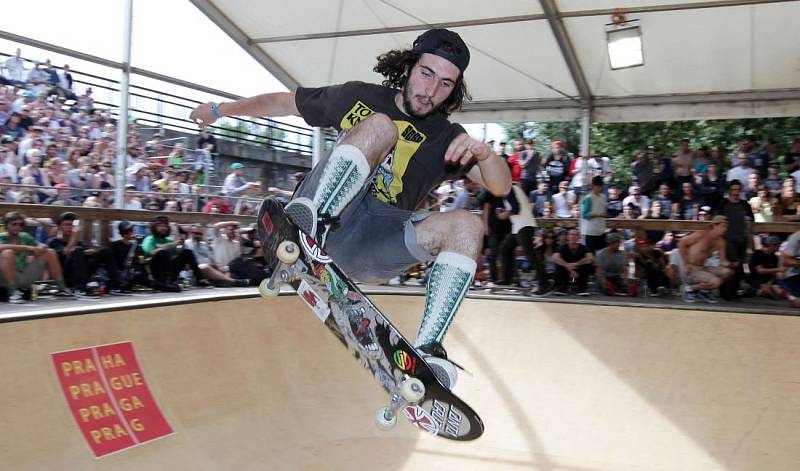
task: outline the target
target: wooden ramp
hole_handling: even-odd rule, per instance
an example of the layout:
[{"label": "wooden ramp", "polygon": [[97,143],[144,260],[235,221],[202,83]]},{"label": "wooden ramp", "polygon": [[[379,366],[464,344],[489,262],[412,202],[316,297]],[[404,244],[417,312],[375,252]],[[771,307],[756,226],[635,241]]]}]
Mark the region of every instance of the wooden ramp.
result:
[{"label": "wooden ramp", "polygon": [[[662,470],[800,470],[800,317],[730,314],[472,299],[466,300],[445,342],[451,356],[474,374],[462,375],[456,391],[481,414],[487,434],[476,442],[454,443],[423,435],[402,419],[390,433],[373,427],[373,413],[387,401],[383,392],[293,294],[269,302],[256,298],[210,301],[0,323],[0,421],[3,425],[0,455],[3,470],[361,470]],[[79,430],[61,390],[50,353],[131,340],[151,392],[175,433],[102,458],[95,458]],[[373,297],[404,332],[415,333],[424,298],[417,296],[389,295]]]}]

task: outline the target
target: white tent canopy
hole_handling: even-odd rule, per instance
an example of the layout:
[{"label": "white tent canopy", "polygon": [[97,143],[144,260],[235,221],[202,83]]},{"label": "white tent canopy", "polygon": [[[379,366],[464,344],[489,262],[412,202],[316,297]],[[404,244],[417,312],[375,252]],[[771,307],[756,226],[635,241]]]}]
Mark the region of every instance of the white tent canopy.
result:
[{"label": "white tent canopy", "polygon": [[[800,35],[797,31],[800,0],[749,0],[687,1],[675,0],[505,0],[481,1],[425,0],[306,0],[255,2],[248,0],[192,0],[192,2],[289,88],[326,85],[352,80],[378,82],[382,78],[372,71],[377,55],[391,49],[408,48],[418,34],[432,26],[446,27],[458,32],[470,47],[472,59],[465,76],[473,99],[455,118],[461,122],[554,121],[577,119],[583,110],[590,110],[592,120],[602,122],[800,116]],[[618,6],[642,27],[645,66],[611,71],[606,50],[605,26]]]}]

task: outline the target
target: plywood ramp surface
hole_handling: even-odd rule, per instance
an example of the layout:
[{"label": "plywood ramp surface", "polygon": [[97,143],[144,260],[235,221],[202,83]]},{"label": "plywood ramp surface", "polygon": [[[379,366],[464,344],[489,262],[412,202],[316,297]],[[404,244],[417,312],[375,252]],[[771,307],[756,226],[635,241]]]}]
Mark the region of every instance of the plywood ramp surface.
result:
[{"label": "plywood ramp surface", "polygon": [[[386,395],[294,295],[266,301],[257,298],[188,304],[0,324],[0,424],[0,464],[10,470],[392,470],[800,470],[800,318],[466,299],[444,343],[451,357],[472,372],[462,375],[456,391],[479,412],[486,424],[486,434],[476,442],[454,443],[423,435],[400,418],[394,431],[380,432],[373,427],[373,413],[386,403]],[[149,385],[175,434],[95,460],[67,408],[49,353],[131,340]],[[373,296],[374,300],[398,326],[413,337],[421,314],[423,298],[415,296]]]}]

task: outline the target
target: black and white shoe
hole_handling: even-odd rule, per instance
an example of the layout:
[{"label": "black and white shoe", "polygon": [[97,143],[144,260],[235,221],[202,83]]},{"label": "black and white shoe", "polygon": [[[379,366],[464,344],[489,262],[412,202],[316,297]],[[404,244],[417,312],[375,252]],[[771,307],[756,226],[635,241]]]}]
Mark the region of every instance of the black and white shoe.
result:
[{"label": "black and white shoe", "polygon": [[431,368],[433,373],[442,385],[448,389],[453,390],[458,378],[457,368],[455,363],[447,359],[447,354],[441,343],[433,341],[417,348],[422,354],[422,356]]}]

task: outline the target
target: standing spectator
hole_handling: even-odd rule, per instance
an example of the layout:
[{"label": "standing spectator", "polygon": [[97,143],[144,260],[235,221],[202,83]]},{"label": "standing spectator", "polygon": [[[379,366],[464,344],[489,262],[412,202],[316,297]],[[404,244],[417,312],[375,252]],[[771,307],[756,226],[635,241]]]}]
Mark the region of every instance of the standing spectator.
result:
[{"label": "standing spectator", "polygon": [[758,295],[774,299],[780,298],[783,293],[778,283],[778,276],[784,274],[788,268],[779,264],[778,252],[781,242],[780,238],[776,236],[769,236],[766,240],[763,248],[754,252],[749,263],[750,269],[750,276],[749,281],[752,288]]},{"label": "standing spectator", "polygon": [[[751,174],[756,173],[753,168],[749,167],[747,154],[739,153],[737,157],[738,166],[730,169],[727,174],[726,181],[730,184],[731,181],[736,180],[740,182],[741,191],[746,192],[750,191],[750,187],[741,187],[748,182]],[[744,199],[744,192],[740,196]]]},{"label": "standing spectator", "polygon": [[[208,128],[201,129],[201,131],[197,141],[196,149],[204,149],[209,151],[213,156],[218,152],[216,139],[210,132]],[[212,146],[209,148],[208,146]]]},{"label": "standing spectator", "polygon": [[715,212],[724,197],[724,184],[722,179],[718,174],[718,165],[716,161],[712,160],[708,163],[707,174],[701,179],[701,194],[703,205],[706,205],[710,207]]},{"label": "standing spectator", "polygon": [[[663,207],[661,200],[654,200],[651,205],[649,213],[646,219],[651,220],[668,220],[669,218],[663,214]],[[651,244],[656,244],[664,236],[664,231],[658,230],[647,230],[646,232],[647,238]]]},{"label": "standing spectator", "polygon": [[553,151],[547,159],[545,166],[545,171],[549,179],[549,187],[552,189],[560,188],[559,183],[567,178],[570,165],[568,158],[559,141],[554,141],[552,145]]},{"label": "standing spectator", "polygon": [[764,184],[770,196],[776,198],[780,196],[781,191],[784,179],[779,174],[779,164],[775,161],[773,161],[768,164],[768,172],[767,177],[764,181]]},{"label": "standing spectator", "polygon": [[484,233],[486,237],[486,242],[485,247],[487,251],[486,262],[489,267],[490,274],[489,283],[494,284],[507,284],[509,280],[499,280],[498,276],[497,263],[499,256],[500,244],[511,231],[510,213],[510,206],[504,198],[495,196],[488,191],[484,191],[479,197],[483,210],[482,216],[484,225]]},{"label": "standing spectator", "polygon": [[526,258],[531,264],[535,263],[533,240],[536,223],[533,217],[533,210],[531,202],[518,184],[513,184],[512,191],[508,196],[507,200],[511,207],[510,219],[511,223],[511,231],[504,239],[499,249],[502,259],[504,270],[503,279],[510,284],[520,285],[516,278],[516,247],[521,246]]},{"label": "standing spectator", "polygon": [[571,175],[570,188],[575,194],[577,200],[580,200],[586,192],[591,180],[590,169],[587,158],[582,155],[578,155],[576,158],[572,159],[570,175]]},{"label": "standing spectator", "polygon": [[800,169],[800,137],[796,137],[791,148],[787,152],[784,157],[784,164],[786,168],[787,172],[791,173],[799,169]]},{"label": "standing spectator", "polygon": [[511,173],[512,178],[512,182],[516,183],[520,182],[522,172],[522,168],[520,162],[520,155],[524,150],[523,141],[518,139],[514,141],[514,153],[508,156],[507,160]]},{"label": "standing spectator", "polygon": [[27,73],[25,67],[25,60],[21,58],[21,49],[17,48],[15,55],[10,57],[5,61],[4,66],[7,78],[11,80],[13,86],[23,87],[27,78]]},{"label": "standing spectator", "polygon": [[567,235],[567,244],[560,249],[553,259],[557,266],[555,275],[556,295],[566,295],[568,284],[573,283],[579,296],[589,296],[587,289],[589,270],[594,260],[592,254],[587,251],[585,247],[579,243],[579,231],[576,229],[570,229]]},{"label": "standing spectator", "polygon": [[615,296],[619,293],[624,293],[626,288],[625,283],[625,271],[627,267],[628,258],[625,252],[620,249],[621,239],[621,235],[616,232],[611,232],[605,235],[607,247],[601,249],[596,253],[594,264],[598,285],[603,293],[608,296]]},{"label": "standing spectator", "polygon": [[682,189],[682,184],[687,181],[691,181],[695,167],[695,157],[690,147],[690,143],[689,139],[682,139],[681,144],[681,148],[675,155],[672,161],[673,172],[678,184]]},{"label": "standing spectator", "polygon": [[767,222],[773,222],[775,219],[775,214],[779,211],[777,208],[777,199],[770,196],[765,186],[761,185],[758,189],[756,195],[748,200],[748,202],[754,215],[754,222],[760,223]]},{"label": "standing spectator", "polygon": [[6,232],[0,233],[0,280],[9,293],[9,302],[15,304],[21,304],[25,302],[22,294],[19,289],[29,289],[35,281],[42,280],[45,269],[56,282],[58,287],[57,296],[72,297],[71,293],[66,290],[61,268],[56,253],[45,245],[38,243],[34,237],[24,231],[25,217],[19,212],[9,212],[3,217],[3,222]]},{"label": "standing spectator", "polygon": [[729,184],[729,196],[723,200],[717,214],[725,217],[726,222],[725,243],[725,255],[733,271],[733,275],[721,289],[722,296],[727,300],[734,300],[739,298],[738,292],[741,280],[744,278],[743,265],[746,261],[746,254],[751,238],[750,224],[755,220],[750,205],[740,197],[742,186],[738,180],[732,180]]},{"label": "standing spectator", "polygon": [[232,197],[239,197],[247,190],[253,187],[261,186],[256,182],[249,182],[243,177],[245,165],[237,162],[230,165],[231,172],[224,180],[222,191],[229,197],[229,203],[233,204]]},{"label": "standing spectator", "polygon": [[605,238],[607,211],[607,203],[606,198],[603,194],[603,176],[594,176],[591,182],[591,192],[584,196],[581,204],[580,225],[580,232],[584,238],[586,247],[589,252],[594,253],[606,246],[606,238]]},{"label": "standing spectator", "polygon": [[638,152],[636,161],[632,165],[632,172],[635,183],[644,188],[649,188],[650,181],[653,176],[654,171],[654,167],[646,152]]},{"label": "standing spectator", "polygon": [[641,194],[641,188],[637,185],[629,186],[629,195],[622,200],[623,208],[633,205],[636,209],[638,215],[637,218],[643,219],[647,217],[650,207],[650,200],[648,197]]},{"label": "standing spectator", "polygon": [[783,285],[788,292],[788,299],[793,307],[800,307],[800,231],[792,234],[786,242],[781,251],[781,265],[786,268],[786,277],[783,281]]},{"label": "standing spectator", "polygon": [[606,156],[601,156],[594,152],[592,152],[587,160],[587,162],[589,169],[589,177],[590,179],[596,176],[602,176],[604,183],[604,188],[609,182],[613,171],[610,159]]},{"label": "standing spectator", "polygon": [[520,181],[523,191],[527,194],[533,192],[536,186],[536,182],[541,160],[541,156],[534,147],[534,139],[528,139],[523,150],[521,152],[519,161],[521,169],[521,176]]},{"label": "standing spectator", "polygon": [[62,69],[60,73],[58,74],[59,80],[58,84],[63,92],[65,98],[70,99],[76,99],[77,97],[73,91],[73,78],[70,70],[69,65],[65,64]]}]

